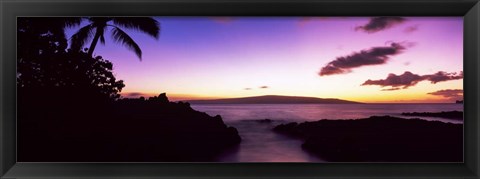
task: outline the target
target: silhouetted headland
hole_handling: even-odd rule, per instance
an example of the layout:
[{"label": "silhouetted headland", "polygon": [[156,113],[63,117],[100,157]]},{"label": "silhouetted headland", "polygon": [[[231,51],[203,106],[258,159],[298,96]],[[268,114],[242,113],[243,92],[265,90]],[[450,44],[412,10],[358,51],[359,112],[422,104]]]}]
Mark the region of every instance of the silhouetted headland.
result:
[{"label": "silhouetted headland", "polygon": [[[99,55],[92,55],[98,42],[102,43],[105,27],[113,24],[121,26],[112,30],[112,38],[131,49],[141,59],[141,50],[136,42],[119,28],[139,30],[156,39],[159,34],[159,24],[151,17],[126,18],[116,17],[90,17],[86,18],[76,17],[23,17],[18,19],[17,28],[17,149],[17,161],[22,162],[176,162],[211,161],[225,150],[238,144],[241,140],[236,129],[225,125],[220,116],[212,116],[193,110],[188,103],[170,103],[165,94],[150,98],[120,99],[120,93],[125,86],[123,80],[117,79],[113,71],[114,64]],[[81,25],[86,19],[89,24],[70,37],[66,37],[64,28]],[[85,45],[91,39],[91,43],[88,49]],[[92,28],[98,28],[94,34]]]},{"label": "silhouetted headland", "polygon": [[194,104],[361,104],[358,102],[350,101],[338,99],[330,98],[319,98],[311,97],[289,96],[267,95],[263,96],[248,97],[238,98],[215,99],[211,100],[191,100],[187,102]]},{"label": "silhouetted headland", "polygon": [[[175,162],[212,161],[214,157],[223,151],[238,144],[241,140],[236,128],[226,126],[219,115],[212,117],[204,113],[193,110],[188,103],[178,102],[179,103],[170,102],[164,93],[148,99],[141,98],[135,99],[121,99],[108,106],[99,106],[95,104],[87,104],[103,110],[94,110],[90,109],[84,114],[68,109],[64,111],[38,111],[39,116],[23,116],[19,147],[21,151],[19,157],[20,161],[27,161],[31,162],[40,161],[60,162],[64,161],[87,162]],[[39,118],[43,115],[51,116],[44,118]]]},{"label": "silhouetted headland", "polygon": [[463,125],[459,124],[445,123],[437,121],[429,121],[418,119],[406,119],[388,116],[373,116],[368,118],[352,120],[321,120],[313,122],[293,123],[283,124],[276,126],[273,130],[277,132],[304,139],[302,148],[332,162],[463,162]]},{"label": "silhouetted headland", "polygon": [[450,119],[459,120],[463,120],[463,112],[461,111],[444,111],[440,112],[418,112],[406,113],[402,113],[402,115],[407,116],[415,116],[430,117],[434,117]]}]

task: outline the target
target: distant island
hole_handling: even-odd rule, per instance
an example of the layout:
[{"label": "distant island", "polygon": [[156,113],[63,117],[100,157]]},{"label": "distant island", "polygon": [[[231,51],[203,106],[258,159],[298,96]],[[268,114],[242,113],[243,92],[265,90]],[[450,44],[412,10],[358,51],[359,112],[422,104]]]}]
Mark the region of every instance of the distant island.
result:
[{"label": "distant island", "polygon": [[215,99],[211,100],[192,100],[186,101],[192,104],[362,104],[357,102],[338,99],[332,98],[319,98],[311,97],[291,96],[269,95],[263,96],[246,97],[238,98]]}]

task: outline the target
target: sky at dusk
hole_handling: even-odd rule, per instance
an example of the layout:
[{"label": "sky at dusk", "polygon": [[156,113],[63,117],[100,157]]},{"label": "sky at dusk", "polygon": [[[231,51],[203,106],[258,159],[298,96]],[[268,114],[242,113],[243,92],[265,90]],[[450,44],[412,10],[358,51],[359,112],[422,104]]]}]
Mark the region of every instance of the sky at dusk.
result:
[{"label": "sky at dusk", "polygon": [[[134,53],[123,46],[115,43],[106,35],[106,45],[97,45],[94,54],[100,55],[114,64],[114,72],[117,78],[123,80],[126,86],[121,92],[124,97],[152,96],[165,92],[171,100],[226,98],[268,95],[306,96],[324,98],[334,98],[371,103],[411,103],[450,102],[463,98],[463,17],[406,17],[402,18],[338,17],[154,17],[161,25],[160,38],[157,40],[139,32],[126,30],[142,49],[143,57],[141,62]],[[79,27],[66,30],[69,38]]]}]

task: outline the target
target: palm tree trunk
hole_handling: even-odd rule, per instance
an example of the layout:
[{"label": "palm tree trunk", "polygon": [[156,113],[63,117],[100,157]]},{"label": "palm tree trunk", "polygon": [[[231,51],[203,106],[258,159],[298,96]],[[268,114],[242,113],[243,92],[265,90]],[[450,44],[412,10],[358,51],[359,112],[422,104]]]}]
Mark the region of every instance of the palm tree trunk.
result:
[{"label": "palm tree trunk", "polygon": [[88,54],[91,58],[93,54],[94,49],[95,51],[96,44],[97,44],[102,32],[100,31],[103,31],[103,28],[96,27],[98,28],[96,28],[97,30],[94,37],[92,41],[89,49],[88,50]]}]

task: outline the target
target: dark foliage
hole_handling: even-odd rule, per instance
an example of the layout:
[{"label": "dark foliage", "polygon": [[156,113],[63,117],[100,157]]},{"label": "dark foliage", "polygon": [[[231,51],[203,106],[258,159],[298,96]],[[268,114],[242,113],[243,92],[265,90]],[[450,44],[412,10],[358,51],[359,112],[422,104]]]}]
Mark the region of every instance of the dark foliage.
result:
[{"label": "dark foliage", "polygon": [[[195,111],[186,103],[170,103],[165,94],[147,99],[119,99],[119,93],[124,86],[123,81],[117,80],[112,72],[113,64],[99,56],[91,57],[86,50],[67,50],[67,41],[63,32],[64,27],[77,24],[78,19],[46,18],[19,18],[18,22],[17,101],[17,141],[19,162],[152,162],[175,161],[209,161],[222,150],[240,142],[240,138],[235,128],[226,126],[220,116],[211,117],[205,113]],[[126,24],[125,26],[134,26],[135,24]]]},{"label": "dark foliage", "polygon": [[337,162],[463,162],[463,125],[416,119],[405,119],[387,116],[373,116],[369,118],[352,120],[321,120],[313,122],[295,123],[284,124],[276,126],[273,130],[282,133],[292,136],[302,138],[306,141],[301,145],[304,149],[330,161]]},{"label": "dark foliage", "polygon": [[89,100],[96,100],[117,99],[121,90],[124,86],[123,81],[116,79],[112,72],[113,64],[99,56],[93,58],[88,56],[85,51],[67,51],[67,42],[63,30],[64,24],[70,24],[69,21],[75,21],[68,18],[63,21],[59,18],[19,18],[18,36],[17,85],[20,97],[29,99],[25,102],[33,101],[32,98],[41,97],[45,97],[52,98],[56,96],[60,99],[71,100],[59,94],[64,94],[75,98]]}]

